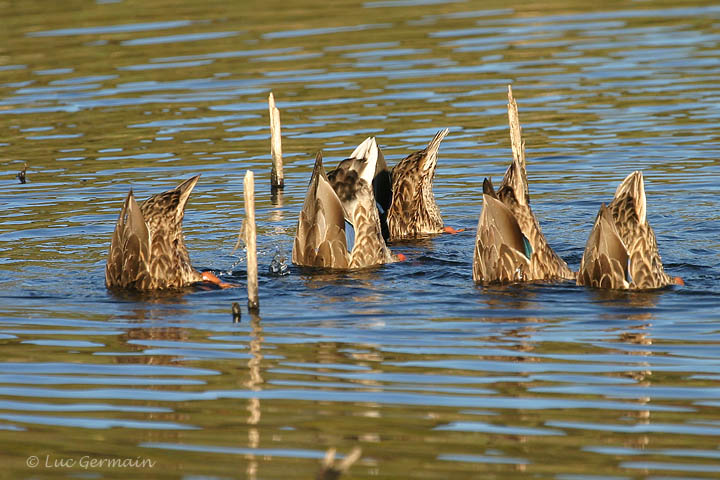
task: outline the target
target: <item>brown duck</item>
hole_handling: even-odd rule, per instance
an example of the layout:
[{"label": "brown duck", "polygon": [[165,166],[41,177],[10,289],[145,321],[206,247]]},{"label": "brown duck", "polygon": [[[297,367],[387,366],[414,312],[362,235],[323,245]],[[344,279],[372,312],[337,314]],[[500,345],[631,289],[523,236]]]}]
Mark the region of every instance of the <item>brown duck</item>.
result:
[{"label": "brown duck", "polygon": [[192,190],[200,177],[197,175],[185,181],[173,189],[160,194],[153,195],[140,205],[136,202],[131,188],[126,198],[119,216],[112,238],[105,270],[105,283],[107,288],[116,288],[143,291],[178,289],[200,282],[207,281],[222,286],[230,286],[221,282],[216,276],[209,272],[197,272],[191,265],[182,230],[182,222],[187,201]]},{"label": "brown duck", "polygon": [[522,140],[517,110],[517,105],[512,95],[512,89],[508,87],[508,111],[513,159],[505,174],[499,189],[495,191],[490,180],[486,178],[483,184],[483,207],[478,224],[473,264],[473,281],[482,284],[521,282],[543,280],[552,280],[575,279],[574,275],[567,265],[549,246],[531,209],[526,168],[524,144]]},{"label": "brown duck", "polygon": [[448,128],[437,133],[425,149],[412,153],[399,162],[392,170],[392,202],[387,214],[388,229],[391,240],[416,237],[422,235],[443,233],[444,224],[432,190],[440,144],[448,133]]},{"label": "brown duck", "polygon": [[391,254],[384,241],[372,186],[379,152],[374,138],[368,138],[344,161],[335,169],[326,174],[322,162],[322,154],[318,153],[298,225],[293,247],[292,260],[296,265],[342,269],[356,269],[395,261],[400,258]]},{"label": "brown duck", "polygon": [[672,278],[664,272],[654,233],[647,220],[646,213],[646,201],[643,176],[640,171],[634,171],[618,186],[613,200],[608,206],[602,205],[598,214],[586,245],[577,279],[577,284],[606,289],[655,289],[674,284],[684,284],[679,277]]},{"label": "brown duck", "polygon": [[386,239],[396,240],[446,232],[455,233],[454,229],[445,227],[438,207],[435,200],[432,187],[436,169],[440,144],[448,133],[448,128],[437,132],[426,148],[412,153],[402,160],[390,171],[387,167],[381,152],[373,185],[378,206],[383,224],[383,232]]}]

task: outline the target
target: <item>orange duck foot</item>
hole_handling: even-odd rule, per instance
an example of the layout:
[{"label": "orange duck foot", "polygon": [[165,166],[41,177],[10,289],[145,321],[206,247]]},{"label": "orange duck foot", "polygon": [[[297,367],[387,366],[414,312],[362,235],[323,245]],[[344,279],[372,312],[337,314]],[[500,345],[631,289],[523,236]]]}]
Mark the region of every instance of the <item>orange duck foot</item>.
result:
[{"label": "orange duck foot", "polygon": [[237,285],[232,284],[221,281],[216,275],[208,271],[206,271],[201,273],[203,281],[216,285],[223,289],[236,287]]},{"label": "orange duck foot", "polygon": [[445,233],[454,234],[456,234],[462,232],[466,230],[467,229],[463,228],[457,230],[452,227],[446,226],[442,228]]}]

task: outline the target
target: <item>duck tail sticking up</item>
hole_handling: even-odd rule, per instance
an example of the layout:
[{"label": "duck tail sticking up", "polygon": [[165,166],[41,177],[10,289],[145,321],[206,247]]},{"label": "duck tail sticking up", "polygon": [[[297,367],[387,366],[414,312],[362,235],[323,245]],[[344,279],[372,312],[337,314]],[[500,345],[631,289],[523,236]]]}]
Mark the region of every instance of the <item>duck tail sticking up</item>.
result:
[{"label": "duck tail sticking up", "polygon": [[581,268],[577,280],[577,284],[609,289],[653,289],[660,288],[673,284],[683,284],[681,279],[671,277],[665,273],[659,252],[655,235],[647,220],[647,208],[643,174],[639,171],[634,171],[625,178],[617,188],[612,202],[606,207],[602,206],[588,240],[581,264]]},{"label": "duck tail sticking up", "polygon": [[202,275],[191,266],[189,254],[185,245],[182,225],[185,209],[190,195],[199,178],[197,175],[183,182],[173,189],[150,197],[139,206],[135,200],[132,189],[126,198],[114,231],[106,265],[106,287],[119,288],[145,291],[183,288],[202,281]]},{"label": "duck tail sticking up", "polygon": [[317,152],[314,167],[302,210],[299,219],[292,252],[292,262],[297,265],[333,268],[347,268],[349,260],[344,230],[345,218],[343,207],[328,179],[322,161],[322,152]]}]

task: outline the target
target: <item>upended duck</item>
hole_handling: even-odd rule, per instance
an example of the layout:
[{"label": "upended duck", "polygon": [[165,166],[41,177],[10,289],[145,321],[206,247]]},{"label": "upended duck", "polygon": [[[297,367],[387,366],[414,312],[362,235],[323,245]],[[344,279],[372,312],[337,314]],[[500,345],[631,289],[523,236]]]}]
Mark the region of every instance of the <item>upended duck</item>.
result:
[{"label": "upended duck", "polygon": [[634,171],[626,177],[616,190],[614,198],[609,205],[602,204],[587,242],[577,277],[577,284],[599,288],[612,289],[655,289],[674,284],[684,284],[679,277],[672,278],[664,272],[658,249],[655,235],[647,220],[646,209],[646,199],[643,176],[640,171]]},{"label": "upended duck", "polygon": [[496,193],[490,180],[486,178],[483,183],[483,207],[478,224],[473,263],[473,280],[480,284],[525,282],[543,280],[570,280],[576,278],[566,263],[550,247],[530,206],[524,144],[522,140],[517,110],[517,105],[512,95],[511,87],[508,87],[508,111],[513,159],[504,176],[501,184]]},{"label": "upended duck", "polygon": [[358,146],[348,159],[344,160],[333,170],[326,174],[322,161],[322,154],[318,152],[303,207],[300,215],[292,252],[292,262],[296,265],[337,269],[357,269],[392,262],[403,258],[391,253],[384,241],[372,186],[379,154],[375,139],[371,137]]},{"label": "upended duck", "polygon": [[457,232],[450,227],[445,227],[433,193],[433,182],[437,165],[439,146],[450,130],[444,129],[437,132],[426,148],[412,153],[399,162],[392,170],[388,169],[381,152],[373,183],[375,195],[379,210],[385,238],[390,241],[446,232],[452,233]]},{"label": "upended duck", "polygon": [[116,288],[140,291],[178,289],[202,282],[209,282],[224,287],[230,285],[222,282],[211,272],[199,272],[192,267],[182,231],[182,222],[186,205],[191,192],[198,180],[199,174],[183,182],[173,189],[150,197],[140,205],[136,202],[132,189],[128,193],[120,213],[112,238],[105,270],[105,283],[107,288]]}]

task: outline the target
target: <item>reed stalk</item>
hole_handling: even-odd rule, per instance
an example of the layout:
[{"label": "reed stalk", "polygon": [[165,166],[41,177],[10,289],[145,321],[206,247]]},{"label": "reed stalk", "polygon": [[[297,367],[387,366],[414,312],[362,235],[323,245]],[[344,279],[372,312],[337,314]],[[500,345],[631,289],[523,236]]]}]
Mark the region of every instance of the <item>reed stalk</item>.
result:
[{"label": "reed stalk", "polygon": [[244,178],[244,194],[245,216],[245,240],[247,251],[247,277],[248,299],[248,308],[251,312],[259,310],[258,286],[258,278],[256,236],[255,209],[254,184],[254,173],[248,169]]}]

